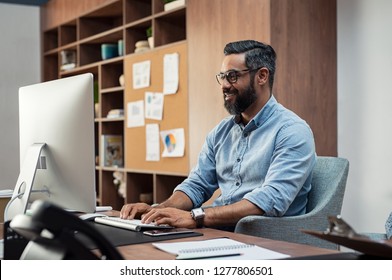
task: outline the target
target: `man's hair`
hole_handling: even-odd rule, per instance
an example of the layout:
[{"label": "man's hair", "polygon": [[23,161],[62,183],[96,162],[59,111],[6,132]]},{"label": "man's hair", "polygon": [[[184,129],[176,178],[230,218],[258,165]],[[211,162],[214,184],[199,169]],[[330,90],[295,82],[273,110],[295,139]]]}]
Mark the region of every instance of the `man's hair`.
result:
[{"label": "man's hair", "polygon": [[244,40],[242,41],[232,42],[227,44],[224,49],[224,55],[236,54],[240,54],[245,53],[245,62],[246,66],[250,69],[257,69],[263,67],[267,68],[269,71],[269,85],[272,92],[275,71],[276,67],[276,54],[274,50],[271,46],[257,41],[251,40]]}]

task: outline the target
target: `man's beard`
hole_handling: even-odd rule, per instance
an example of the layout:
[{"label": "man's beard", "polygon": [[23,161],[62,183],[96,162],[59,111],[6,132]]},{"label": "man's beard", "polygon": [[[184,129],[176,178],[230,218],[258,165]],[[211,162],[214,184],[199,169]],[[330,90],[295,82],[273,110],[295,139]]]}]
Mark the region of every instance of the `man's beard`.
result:
[{"label": "man's beard", "polygon": [[235,95],[235,102],[233,103],[225,99],[225,94],[223,95],[224,99],[224,105],[227,111],[232,115],[238,115],[245,111],[257,98],[257,96],[253,87],[253,85],[249,85],[249,86],[246,90],[241,93],[239,91],[235,89],[231,92],[229,93]]}]

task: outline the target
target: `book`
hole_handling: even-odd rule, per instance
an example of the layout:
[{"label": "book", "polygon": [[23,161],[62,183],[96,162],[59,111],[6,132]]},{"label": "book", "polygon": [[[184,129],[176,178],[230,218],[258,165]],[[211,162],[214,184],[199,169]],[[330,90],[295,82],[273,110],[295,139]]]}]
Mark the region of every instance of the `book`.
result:
[{"label": "book", "polygon": [[101,166],[112,167],[122,167],[123,165],[123,140],[122,135],[101,135]]},{"label": "book", "polygon": [[278,259],[290,257],[289,255],[284,254],[260,247],[256,245],[244,243],[228,238],[217,238],[213,239],[198,241],[163,243],[153,243],[152,245],[161,250],[176,255],[176,259],[203,259],[207,258],[212,259],[222,259],[226,260],[233,259],[245,259],[249,260],[264,259]]},{"label": "book", "polygon": [[115,217],[105,216],[103,217],[97,217],[93,220],[97,223],[103,224],[111,226],[130,230],[135,231],[140,231],[146,229],[163,229],[172,228],[171,226],[167,225],[158,225],[154,223],[146,224],[141,222],[141,220],[137,219],[128,220],[126,219],[122,219],[119,217]]}]

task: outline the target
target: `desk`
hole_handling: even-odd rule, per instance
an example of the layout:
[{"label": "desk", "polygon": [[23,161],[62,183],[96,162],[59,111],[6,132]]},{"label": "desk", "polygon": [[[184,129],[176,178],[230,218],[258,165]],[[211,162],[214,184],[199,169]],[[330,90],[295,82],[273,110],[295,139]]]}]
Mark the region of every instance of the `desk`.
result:
[{"label": "desk", "polygon": [[[289,255],[293,257],[311,256],[332,254],[340,252],[333,250],[320,248],[311,246],[268,239],[240,234],[229,232],[208,228],[194,230],[204,234],[203,236],[186,238],[176,239],[161,242],[174,242],[191,241],[202,240],[221,237],[227,237],[241,242],[253,244],[275,251]],[[156,248],[150,243],[145,243],[143,244],[121,246],[117,247],[119,251],[125,259],[130,260],[174,260],[176,256],[162,251]]]},{"label": "desk", "polygon": [[[292,257],[314,256],[316,258],[323,258],[322,255],[339,254],[339,251],[315,247],[311,246],[288,242],[268,239],[246,235],[209,228],[203,228],[201,229],[195,229],[195,231],[202,233],[203,236],[184,238],[168,240],[160,242],[171,242],[192,241],[209,239],[222,237],[226,237],[245,243],[254,244],[264,248],[268,249],[289,255]],[[150,243],[143,243],[140,244],[120,246],[116,247],[123,257],[128,260],[174,260],[176,256],[162,251],[156,248]],[[3,239],[3,230],[0,230],[0,239]],[[0,223],[1,228],[3,228],[3,223]],[[327,259],[331,259],[330,255]]]}]

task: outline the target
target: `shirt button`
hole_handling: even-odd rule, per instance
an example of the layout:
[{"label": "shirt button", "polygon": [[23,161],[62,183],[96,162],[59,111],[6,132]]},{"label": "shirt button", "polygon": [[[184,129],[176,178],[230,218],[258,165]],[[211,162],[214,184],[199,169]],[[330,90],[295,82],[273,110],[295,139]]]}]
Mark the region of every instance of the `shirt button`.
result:
[{"label": "shirt button", "polygon": [[247,137],[248,135],[248,133],[244,133],[244,137]]},{"label": "shirt button", "polygon": [[240,162],[242,160],[239,158],[237,158],[237,162]]},{"label": "shirt button", "polygon": [[241,184],[238,182],[236,182],[236,186],[239,186]]}]

